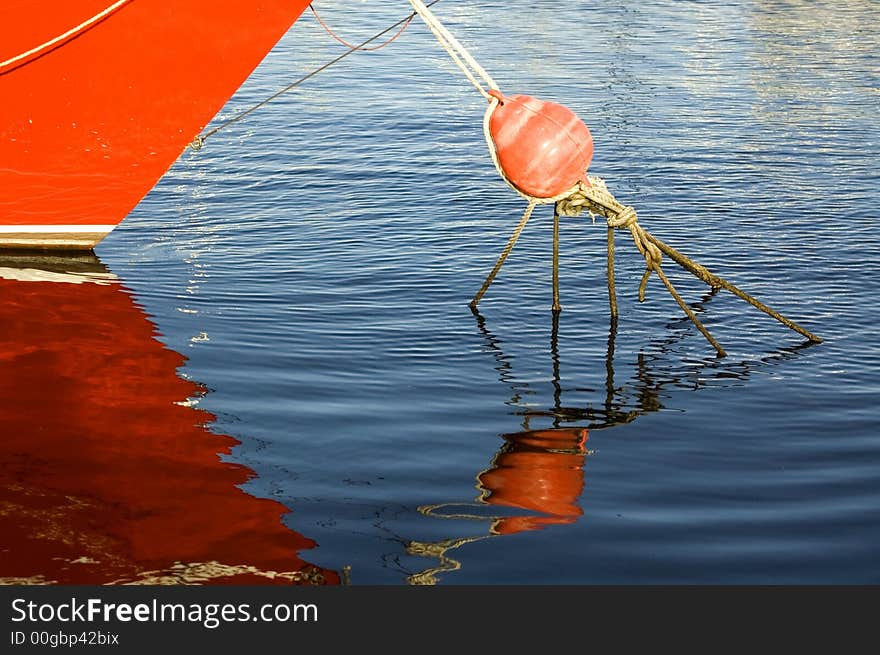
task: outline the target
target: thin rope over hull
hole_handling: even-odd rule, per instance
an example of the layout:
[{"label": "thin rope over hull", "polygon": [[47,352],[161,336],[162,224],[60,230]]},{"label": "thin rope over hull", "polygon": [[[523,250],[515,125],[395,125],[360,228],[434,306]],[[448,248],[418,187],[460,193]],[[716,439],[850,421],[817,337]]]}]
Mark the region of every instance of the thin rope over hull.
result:
[{"label": "thin rope over hull", "polygon": [[[115,4],[110,0],[21,0],[0,6],[0,184],[0,248],[92,248],[126,217],[226,102],[308,6],[308,0],[258,0],[246,3],[229,0],[131,0],[93,23],[88,22]],[[56,42],[58,38],[82,24],[83,28]]]}]

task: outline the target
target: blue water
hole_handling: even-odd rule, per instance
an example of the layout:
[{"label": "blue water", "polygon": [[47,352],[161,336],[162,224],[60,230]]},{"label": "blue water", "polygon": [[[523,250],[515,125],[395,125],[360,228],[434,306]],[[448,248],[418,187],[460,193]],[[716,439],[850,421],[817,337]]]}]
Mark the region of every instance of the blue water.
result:
[{"label": "blue water", "polygon": [[[551,313],[551,209],[540,207],[474,316],[467,306],[515,226],[525,205],[497,176],[482,138],[483,101],[419,22],[383,51],[356,54],[208,140],[202,152],[187,152],[97,252],[102,262],[123,280],[169,347],[189,358],[179,373],[210,388],[198,404],[218,417],[209,429],[241,440],[230,458],[255,472],[245,490],[287,505],[286,525],[318,543],[306,558],[336,572],[350,566],[352,584],[843,583],[880,583],[880,348],[877,340],[880,71],[880,6],[875,2],[508,2],[443,0],[435,11],[505,89],[567,104],[590,126],[596,145],[591,173],[603,177],[618,198],[634,206],[644,227],[826,340],[815,346],[727,292],[714,293],[667,260],[665,270],[729,355],[721,360],[654,277],[642,304],[635,297],[644,262],[622,232],[616,241],[620,323],[610,325],[605,280],[605,227],[587,217],[564,219],[561,230],[561,315]],[[569,510],[556,514],[487,503],[479,479],[511,449],[502,435],[579,426],[589,431]],[[305,14],[217,117],[226,119],[343,51]],[[324,19],[349,39],[365,38],[406,14],[406,3],[320,1]],[[538,517],[527,529],[499,530],[498,517]],[[538,447],[535,454],[551,468],[565,453]]]}]

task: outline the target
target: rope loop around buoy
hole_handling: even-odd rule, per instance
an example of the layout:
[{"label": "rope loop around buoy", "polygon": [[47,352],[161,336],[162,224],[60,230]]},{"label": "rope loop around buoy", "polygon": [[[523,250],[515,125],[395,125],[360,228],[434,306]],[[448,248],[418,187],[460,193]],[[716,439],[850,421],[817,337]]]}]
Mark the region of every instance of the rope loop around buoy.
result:
[{"label": "rope loop around buoy", "polygon": [[490,127],[492,116],[495,110],[503,104],[497,94],[489,94],[490,103],[484,114],[483,123],[484,138],[492,160],[499,175],[508,186],[515,192],[530,203],[539,204],[555,204],[562,209],[560,216],[576,216],[580,212],[572,213],[566,212],[575,212],[574,208],[579,199],[583,197],[578,195],[583,183],[579,182],[569,189],[555,196],[545,198],[529,195],[518,188],[508,176],[501,164],[495,142],[492,136]]}]

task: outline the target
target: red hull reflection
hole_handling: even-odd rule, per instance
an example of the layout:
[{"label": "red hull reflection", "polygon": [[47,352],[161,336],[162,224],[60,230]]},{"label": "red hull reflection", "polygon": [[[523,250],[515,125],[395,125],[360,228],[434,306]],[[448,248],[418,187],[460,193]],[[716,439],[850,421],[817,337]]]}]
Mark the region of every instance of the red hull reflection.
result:
[{"label": "red hull reflection", "polygon": [[[282,518],[289,510],[278,502],[253,497],[237,487],[253,476],[250,469],[220,460],[238,442],[229,436],[214,434],[205,427],[214,417],[185,403],[204,390],[175,374],[185,358],[156,341],[154,326],[116,281],[74,283],[70,281],[21,281],[26,278],[78,279],[47,272],[46,260],[22,263],[19,259],[14,267],[0,260],[0,277],[0,289],[0,582],[90,584],[129,582],[156,583],[339,583],[338,574],[302,562],[297,553],[316,544],[282,525]],[[80,258],[78,266],[93,278],[112,278],[97,261]]]}]

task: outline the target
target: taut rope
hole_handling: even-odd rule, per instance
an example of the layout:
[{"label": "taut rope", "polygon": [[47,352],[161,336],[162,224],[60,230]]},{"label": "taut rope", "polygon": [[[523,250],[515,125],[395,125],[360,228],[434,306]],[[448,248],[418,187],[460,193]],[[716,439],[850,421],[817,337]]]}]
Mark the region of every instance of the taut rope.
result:
[{"label": "taut rope", "polygon": [[[491,77],[480,65],[468,51],[445,27],[428,8],[435,3],[426,6],[421,0],[410,0],[413,9],[424,21],[442,46],[476,89],[486,100],[492,100],[488,90],[499,90],[498,86]],[[487,85],[489,89],[483,88],[483,82]]]},{"label": "taut rope", "polygon": [[[370,49],[364,47],[393,30],[409,23],[418,14],[414,12],[355,46],[350,46],[348,50],[281,89],[268,97],[204,133],[196,136],[189,145],[191,149],[196,151],[201,149],[208,138],[229,126],[243,119],[258,109],[286,93],[355,52]],[[432,6],[441,0],[434,0],[427,6]],[[395,39],[391,38],[385,45]]]}]

